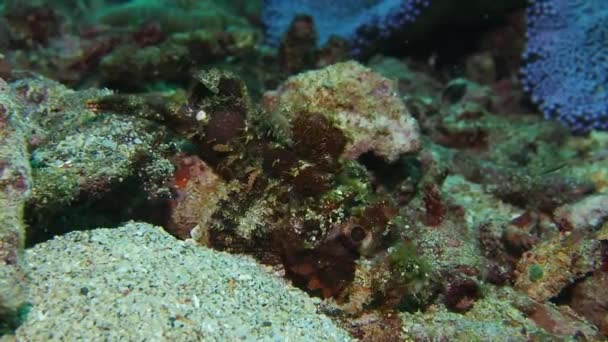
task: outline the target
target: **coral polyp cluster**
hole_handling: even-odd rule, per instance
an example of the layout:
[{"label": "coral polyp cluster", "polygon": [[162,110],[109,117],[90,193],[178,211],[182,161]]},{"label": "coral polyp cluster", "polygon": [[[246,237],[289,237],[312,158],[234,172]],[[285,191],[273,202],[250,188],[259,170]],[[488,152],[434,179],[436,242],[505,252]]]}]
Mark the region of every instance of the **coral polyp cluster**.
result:
[{"label": "coral polyp cluster", "polygon": [[527,60],[527,64],[522,70],[525,88],[532,93],[532,98],[541,108],[547,118],[555,119],[567,125],[574,131],[583,133],[593,129],[608,130],[608,110],[606,103],[608,96],[605,88],[607,81],[605,75],[608,68],[608,61],[605,57],[608,28],[605,23],[608,16],[608,11],[603,1],[540,0],[532,2],[528,9],[528,43],[524,56]]}]

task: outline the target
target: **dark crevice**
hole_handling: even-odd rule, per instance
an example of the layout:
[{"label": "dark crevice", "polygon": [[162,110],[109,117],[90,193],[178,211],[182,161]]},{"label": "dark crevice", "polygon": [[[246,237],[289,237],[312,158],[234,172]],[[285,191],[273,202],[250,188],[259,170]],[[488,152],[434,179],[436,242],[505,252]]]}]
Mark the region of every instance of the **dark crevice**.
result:
[{"label": "dark crevice", "polygon": [[46,241],[57,235],[61,235],[76,230],[88,230],[98,228],[108,228],[117,227],[130,220],[144,221],[156,225],[164,225],[168,216],[168,207],[166,199],[148,199],[148,194],[141,187],[137,180],[131,179],[122,182],[100,197],[94,197],[86,193],[69,205],[57,210],[50,210],[38,209],[31,205],[27,207],[25,216],[28,220],[28,226],[26,240],[27,247]]}]

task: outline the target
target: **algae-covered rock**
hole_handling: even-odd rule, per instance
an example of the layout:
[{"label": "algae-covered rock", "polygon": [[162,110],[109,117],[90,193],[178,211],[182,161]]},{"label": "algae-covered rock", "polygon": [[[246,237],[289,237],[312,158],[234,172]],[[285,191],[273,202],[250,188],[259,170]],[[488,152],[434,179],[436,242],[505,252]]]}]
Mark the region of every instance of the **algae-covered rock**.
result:
[{"label": "algae-covered rock", "polygon": [[[182,32],[200,29],[222,30],[232,26],[243,27],[248,25],[247,21],[237,14],[241,11],[252,13],[251,6],[242,6],[237,10],[235,5],[231,5],[227,2],[213,0],[191,1],[153,0],[132,0],[116,5],[107,7],[96,13],[95,19],[100,22],[118,27],[137,26],[150,22],[159,22],[163,30],[169,32]],[[257,1],[249,1],[253,4]]]},{"label": "algae-covered rock", "polygon": [[351,61],[332,65],[323,69],[304,73],[290,78],[275,91],[265,94],[264,105],[275,128],[275,134],[288,140],[292,138],[290,128],[295,120],[313,113],[318,113],[341,130],[348,140],[342,156],[348,159],[355,159],[365,153],[370,152],[390,162],[394,161],[402,154],[417,151],[420,147],[419,132],[417,122],[408,112],[398,95],[394,82],[355,62]]},{"label": "algae-covered rock", "polygon": [[30,170],[23,125],[19,118],[18,113],[21,108],[21,104],[15,100],[11,90],[4,80],[0,78],[0,335],[6,330],[13,330],[19,323],[18,311],[25,306],[27,284],[26,277],[21,259],[25,236],[25,225],[23,221],[24,202],[31,196],[31,174]]},{"label": "algae-covered rock", "polygon": [[608,195],[604,194],[599,194],[597,195],[589,196],[575,203],[565,205],[556,209],[554,213],[555,219],[562,228],[568,230],[592,230],[597,229],[608,220]]},{"label": "algae-covered rock", "polygon": [[131,183],[143,184],[152,196],[161,192],[163,177],[173,171],[171,163],[162,156],[168,147],[164,142],[166,131],[149,121],[105,112],[97,113],[87,108],[87,100],[112,93],[108,90],[92,90],[74,91],[54,81],[39,77],[22,79],[10,84],[10,100],[20,104],[13,114],[24,122],[24,138],[31,153],[29,157],[33,175],[32,197],[29,202],[34,215],[28,218],[34,227],[28,234],[35,236],[37,227],[46,230],[48,221],[51,216],[82,200],[99,199],[113,190]]},{"label": "algae-covered rock", "polygon": [[559,295],[561,291],[571,284],[583,278],[600,267],[604,259],[604,237],[607,229],[603,229],[594,233],[587,233],[580,231],[566,232],[542,242],[523,255],[517,266],[517,278],[514,287],[523,291],[533,299],[539,301],[544,301]]},{"label": "algae-covered rock", "polygon": [[32,284],[31,299],[34,305],[28,319],[15,334],[21,340],[88,340],[92,339],[125,340],[194,340],[217,341],[235,340],[268,341],[284,340],[333,341],[349,341],[348,334],[335,326],[327,317],[318,315],[314,302],[301,292],[288,286],[281,280],[270,275],[250,259],[209,250],[188,241],[178,241],[157,227],[144,224],[130,223],[120,228],[73,232],[38,245],[26,251],[27,263],[32,270]]},{"label": "algae-covered rock", "polygon": [[425,312],[405,313],[400,314],[403,324],[403,336],[406,340],[425,341],[532,341],[568,340],[576,336],[582,338],[593,339],[598,337],[596,328],[567,308],[562,308],[552,304],[542,304],[536,303],[507,287],[503,288],[488,287],[485,292],[485,297],[477,302],[473,308],[465,314],[460,314],[448,311],[444,306],[434,306]]},{"label": "algae-covered rock", "polygon": [[100,60],[99,73],[104,83],[126,88],[145,89],[152,82],[172,82],[178,84],[188,79],[194,71],[202,66],[223,62],[230,57],[245,55],[252,52],[260,37],[255,30],[244,28],[235,28],[228,31],[214,30],[196,30],[175,33],[167,37],[165,41],[156,45],[142,47],[132,43],[119,46]]}]

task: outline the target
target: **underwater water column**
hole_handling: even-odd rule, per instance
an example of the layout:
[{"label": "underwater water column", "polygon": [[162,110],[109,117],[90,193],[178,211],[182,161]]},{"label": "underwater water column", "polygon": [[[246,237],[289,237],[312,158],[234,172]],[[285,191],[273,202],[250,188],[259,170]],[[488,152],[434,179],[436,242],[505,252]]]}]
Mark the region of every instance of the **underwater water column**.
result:
[{"label": "underwater water column", "polygon": [[271,45],[278,45],[281,36],[286,30],[295,16],[299,14],[306,14],[313,17],[318,34],[320,44],[325,44],[331,35],[337,35],[349,39],[356,46],[365,44],[367,38],[360,33],[372,30],[380,36],[389,35],[394,29],[402,29],[406,24],[414,21],[420,14],[422,9],[430,4],[430,0],[365,0],[337,1],[329,2],[321,0],[300,0],[296,1],[266,0],[264,6],[263,18],[267,28],[266,32],[267,42]]}]

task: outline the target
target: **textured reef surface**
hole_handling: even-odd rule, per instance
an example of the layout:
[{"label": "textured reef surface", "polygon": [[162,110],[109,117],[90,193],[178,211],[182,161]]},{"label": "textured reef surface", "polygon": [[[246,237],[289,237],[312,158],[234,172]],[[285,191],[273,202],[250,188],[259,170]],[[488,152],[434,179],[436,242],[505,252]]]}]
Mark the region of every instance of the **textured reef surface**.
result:
[{"label": "textured reef surface", "polygon": [[605,18],[608,8],[603,1],[555,0],[520,1],[376,0],[362,1],[64,0],[55,2],[6,0],[0,3],[0,341],[75,340],[129,340],[492,341],[605,340],[608,336],[608,146],[606,99]]}]

